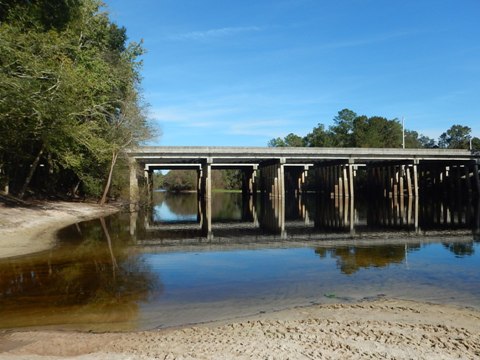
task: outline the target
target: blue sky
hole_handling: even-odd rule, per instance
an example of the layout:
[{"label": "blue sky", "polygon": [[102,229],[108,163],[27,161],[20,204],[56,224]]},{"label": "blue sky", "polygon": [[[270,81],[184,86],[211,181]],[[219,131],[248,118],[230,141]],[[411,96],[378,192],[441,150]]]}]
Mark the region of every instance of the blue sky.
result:
[{"label": "blue sky", "polygon": [[305,135],[319,123],[329,126],[339,110],[348,108],[360,115],[405,118],[406,127],[437,139],[440,134],[456,123],[471,127],[473,136],[480,136],[480,0],[329,0],[107,0],[106,4],[112,20],[125,27],[130,41],[144,40],[145,53],[142,85],[146,102],[150,104],[150,117],[162,134],[154,141],[155,145],[265,146],[270,139],[290,133]]}]

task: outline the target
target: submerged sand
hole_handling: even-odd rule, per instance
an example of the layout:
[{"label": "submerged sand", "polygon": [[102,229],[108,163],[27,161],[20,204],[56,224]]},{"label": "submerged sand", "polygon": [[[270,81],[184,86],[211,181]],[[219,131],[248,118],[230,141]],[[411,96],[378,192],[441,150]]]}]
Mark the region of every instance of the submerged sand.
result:
[{"label": "submerged sand", "polygon": [[[120,333],[92,333],[48,330],[30,331],[12,330],[0,331],[0,359],[240,359],[480,359],[480,312],[472,309],[394,299],[378,299],[351,304],[332,304],[295,308],[237,319],[180,328]],[[103,208],[93,204],[59,202],[43,204],[32,208],[12,208],[0,206],[0,256],[14,256],[47,248],[52,245],[55,231],[65,225],[115,211],[114,208]]]}]

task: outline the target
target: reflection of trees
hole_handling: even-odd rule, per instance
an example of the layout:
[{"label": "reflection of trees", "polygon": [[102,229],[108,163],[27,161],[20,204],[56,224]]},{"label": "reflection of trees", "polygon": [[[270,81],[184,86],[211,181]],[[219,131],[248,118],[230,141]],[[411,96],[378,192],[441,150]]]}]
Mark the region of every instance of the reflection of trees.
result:
[{"label": "reflection of trees", "polygon": [[385,267],[392,263],[402,263],[405,257],[405,245],[381,245],[383,246],[363,247],[356,247],[352,246],[335,248],[331,249],[325,248],[319,248],[315,249],[315,253],[322,257],[330,256],[337,259],[337,263],[342,273],[347,274],[353,274],[362,268],[377,267]]},{"label": "reflection of trees", "polygon": [[[85,321],[82,316],[90,315],[89,322],[104,321],[106,316],[113,314],[122,321],[127,321],[135,318],[139,301],[145,300],[154,292],[162,292],[162,285],[151,274],[148,268],[134,255],[130,255],[126,250],[126,242],[119,241],[119,236],[112,234],[109,245],[101,225],[98,221],[93,227],[91,221],[89,226],[82,225],[81,229],[84,234],[93,234],[93,236],[86,235],[82,243],[75,239],[72,244],[64,245],[50,252],[12,260],[0,263],[0,319],[11,317],[15,314],[23,318],[23,323],[18,324],[14,323],[9,326],[33,325],[38,321],[38,316],[47,317],[48,313],[57,320],[41,320],[54,323],[72,323]],[[9,325],[0,320],[0,327]],[[37,315],[28,318],[30,312]],[[91,319],[92,314],[97,314]]]},{"label": "reflection of trees", "polygon": [[453,253],[458,257],[469,256],[473,255],[475,251],[473,242],[454,242],[452,243],[443,243],[444,247]]},{"label": "reflection of trees", "polygon": [[196,193],[172,193],[165,192],[161,193],[156,193],[154,200],[156,204],[160,204],[165,201],[166,206],[174,213],[180,215],[190,215],[197,214],[198,202]]},{"label": "reflection of trees", "polygon": [[242,193],[214,193],[212,199],[212,218],[216,220],[228,219],[227,220],[241,219],[242,211]]}]

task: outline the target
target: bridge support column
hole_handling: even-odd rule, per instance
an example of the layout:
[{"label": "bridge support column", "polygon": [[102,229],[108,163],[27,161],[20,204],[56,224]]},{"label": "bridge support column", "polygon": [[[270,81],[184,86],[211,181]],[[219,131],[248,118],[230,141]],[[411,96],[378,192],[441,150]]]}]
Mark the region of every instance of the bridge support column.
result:
[{"label": "bridge support column", "polygon": [[150,204],[153,199],[153,192],[154,188],[153,181],[153,171],[151,170],[145,170],[145,180],[146,188],[148,199],[150,202]]},{"label": "bridge support column", "polygon": [[322,165],[317,166],[314,170],[318,181],[317,185],[318,191],[333,198],[354,197],[354,180],[355,174],[353,162],[346,164]]},{"label": "bridge support column", "polygon": [[242,193],[244,196],[249,195],[255,194],[257,189],[256,188],[256,179],[255,181],[256,176],[257,166],[252,166],[254,167],[248,168],[243,170],[242,185]]},{"label": "bridge support column", "polygon": [[136,160],[132,158],[129,158],[129,171],[130,175],[129,179],[130,187],[130,210],[133,211],[138,210],[139,204],[139,188],[138,179],[137,175],[138,167]]},{"label": "bridge support column", "polygon": [[211,216],[212,216],[211,198],[201,197],[199,200],[199,209],[198,218],[202,231],[202,235],[206,237],[209,240],[213,239],[212,222]]},{"label": "bridge support column", "polygon": [[211,185],[211,173],[212,169],[211,165],[211,161],[212,160],[208,159],[204,161],[203,161],[201,166],[201,170],[199,175],[200,195],[203,197],[207,198],[211,198],[211,194],[212,190]]},{"label": "bridge support column", "polygon": [[213,237],[212,232],[212,199],[211,176],[211,164],[212,162],[210,158],[202,161],[201,170],[199,175],[200,191],[200,197],[199,195],[201,206],[201,221],[202,231],[209,240]]},{"label": "bridge support column", "polygon": [[261,189],[264,193],[268,194],[271,197],[284,197],[285,193],[285,176],[284,163],[284,159],[280,159],[280,160],[273,163],[263,164],[260,165]]},{"label": "bridge support column", "polygon": [[296,196],[300,195],[303,191],[303,187],[306,181],[308,175],[308,171],[309,165],[296,165],[294,166],[290,166],[285,169],[285,191],[288,192],[292,191]]},{"label": "bridge support column", "polygon": [[475,163],[473,167],[473,174],[475,186],[477,194],[477,195],[480,199],[480,183],[479,168],[479,164],[477,163]]}]

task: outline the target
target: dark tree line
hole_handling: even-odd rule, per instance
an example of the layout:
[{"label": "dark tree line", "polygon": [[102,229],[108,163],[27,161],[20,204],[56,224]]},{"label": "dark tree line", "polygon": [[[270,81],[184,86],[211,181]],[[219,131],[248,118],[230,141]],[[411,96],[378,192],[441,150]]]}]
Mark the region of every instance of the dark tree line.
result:
[{"label": "dark tree line", "polygon": [[[198,176],[195,170],[170,170],[167,174],[155,173],[154,182],[155,188],[162,189],[169,191],[175,192],[196,190],[198,186]],[[241,189],[242,183],[242,172],[238,170],[213,170],[211,174],[212,178],[212,189],[237,190]]]},{"label": "dark tree line", "polygon": [[[321,122],[309,133],[303,137],[293,133],[289,134],[283,138],[278,137],[269,141],[268,146],[275,147],[352,147],[375,148],[401,148],[403,144],[403,134],[401,122],[397,119],[389,119],[377,116],[369,117],[364,115],[360,116],[348,109],[343,109],[333,118],[333,125],[327,128]],[[460,125],[454,125],[441,135],[437,141],[412,130],[405,129],[405,148],[436,148],[469,149],[471,140],[473,149],[480,150],[480,139],[471,135],[471,128]]]},{"label": "dark tree line", "polygon": [[141,65],[139,58],[144,51],[139,43],[127,42],[126,29],[111,22],[100,1],[91,0],[11,0],[0,2],[0,188],[20,197],[26,194],[76,196],[80,194],[101,197],[104,202],[112,183],[117,190],[120,180],[113,175],[113,170],[124,148],[136,144],[150,136],[151,131],[146,120],[145,111],[139,92],[140,77],[139,70]]}]

